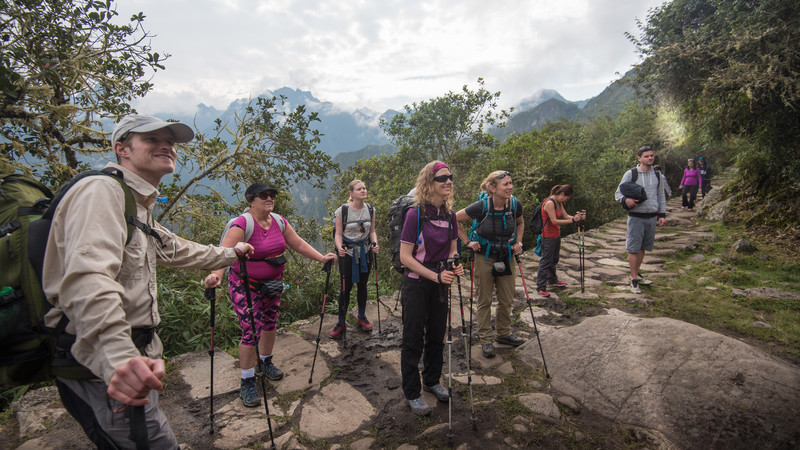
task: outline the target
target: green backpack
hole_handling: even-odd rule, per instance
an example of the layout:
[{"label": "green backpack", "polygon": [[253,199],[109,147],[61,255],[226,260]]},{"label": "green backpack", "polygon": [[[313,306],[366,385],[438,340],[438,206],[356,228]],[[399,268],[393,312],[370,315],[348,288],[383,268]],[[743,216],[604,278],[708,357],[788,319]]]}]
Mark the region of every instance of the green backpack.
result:
[{"label": "green backpack", "polygon": [[[51,371],[55,341],[64,331],[68,322],[65,315],[55,330],[44,327],[43,317],[51,307],[44,294],[41,283],[42,266],[53,214],[63,195],[79,180],[87,176],[110,176],[119,182],[125,193],[125,213],[128,230],[126,244],[130,241],[134,227],[147,231],[147,226],[136,219],[136,204],[130,189],[123,181],[122,173],[114,169],[84,171],[65,184],[55,196],[48,188],[36,180],[19,174],[4,175],[0,180],[0,273],[0,340],[3,344],[0,350],[0,386],[7,388],[47,380],[54,375]],[[65,378],[80,379],[95,378],[89,370],[79,365],[73,364],[61,367],[54,373]]]}]

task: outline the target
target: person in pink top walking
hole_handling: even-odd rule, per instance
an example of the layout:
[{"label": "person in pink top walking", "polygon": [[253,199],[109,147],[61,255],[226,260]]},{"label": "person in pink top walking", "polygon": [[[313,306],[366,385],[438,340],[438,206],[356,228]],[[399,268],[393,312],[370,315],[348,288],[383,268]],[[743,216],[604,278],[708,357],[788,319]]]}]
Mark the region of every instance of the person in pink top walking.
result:
[{"label": "person in pink top walking", "polygon": [[687,209],[691,212],[694,208],[695,202],[699,187],[702,185],[702,176],[700,170],[695,165],[694,160],[690,158],[687,162],[687,166],[684,170],[684,174],[679,187],[682,191],[682,209]]}]

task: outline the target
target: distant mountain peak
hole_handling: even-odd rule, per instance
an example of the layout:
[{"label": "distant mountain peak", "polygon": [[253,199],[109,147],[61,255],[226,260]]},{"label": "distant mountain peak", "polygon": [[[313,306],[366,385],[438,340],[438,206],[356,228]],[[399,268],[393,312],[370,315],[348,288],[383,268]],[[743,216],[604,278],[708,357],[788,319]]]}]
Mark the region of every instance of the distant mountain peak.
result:
[{"label": "distant mountain peak", "polygon": [[540,89],[531,96],[524,98],[515,108],[517,113],[531,109],[551,99],[555,99],[565,103],[570,103],[555,90],[551,89]]}]

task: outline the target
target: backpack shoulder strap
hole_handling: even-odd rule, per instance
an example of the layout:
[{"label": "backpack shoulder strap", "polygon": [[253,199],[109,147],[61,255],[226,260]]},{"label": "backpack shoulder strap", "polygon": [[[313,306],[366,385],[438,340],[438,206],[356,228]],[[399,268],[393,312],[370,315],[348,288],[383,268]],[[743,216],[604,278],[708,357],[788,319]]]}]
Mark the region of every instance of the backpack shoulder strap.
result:
[{"label": "backpack shoulder strap", "polygon": [[420,204],[416,206],[418,218],[417,219],[417,226],[416,241],[416,245],[422,244],[421,243],[420,237],[421,231],[421,217],[423,214],[423,209]]},{"label": "backpack shoulder strap", "polygon": [[342,212],[341,210],[342,223],[343,231],[346,226],[347,224],[348,215],[349,211],[349,204],[345,201],[341,206]]},{"label": "backpack shoulder strap", "polygon": [[244,242],[248,242],[252,235],[254,231],[255,221],[251,213],[248,210],[241,215],[245,219]]},{"label": "backpack shoulder strap", "polygon": [[631,169],[631,182],[636,182],[638,178],[638,167],[635,167]]},{"label": "backpack shoulder strap", "polygon": [[367,206],[369,211],[370,221],[371,223],[373,216],[374,218],[374,208],[371,204],[367,203],[366,204]]},{"label": "backpack shoulder strap", "polygon": [[281,230],[281,233],[284,234],[285,232],[286,224],[283,217],[279,214],[272,212],[270,214],[273,219],[273,220],[277,222]]},{"label": "backpack shoulder strap", "polygon": [[517,203],[518,201],[516,197],[512,195],[510,204],[512,216],[514,220],[515,224],[513,225],[516,227],[516,218]]}]

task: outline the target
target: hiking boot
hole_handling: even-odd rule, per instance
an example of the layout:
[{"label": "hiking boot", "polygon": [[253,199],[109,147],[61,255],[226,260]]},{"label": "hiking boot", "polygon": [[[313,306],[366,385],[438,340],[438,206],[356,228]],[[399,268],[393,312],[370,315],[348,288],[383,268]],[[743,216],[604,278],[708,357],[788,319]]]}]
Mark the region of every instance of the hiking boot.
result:
[{"label": "hiking boot", "polygon": [[358,318],[358,324],[362,329],[363,331],[367,332],[371,332],[373,327],[366,317],[362,318]]},{"label": "hiking boot", "polygon": [[512,333],[508,336],[504,337],[497,337],[496,340],[498,343],[511,346],[516,347],[524,343],[524,340],[518,337]]},{"label": "hiking boot", "polygon": [[496,353],[494,346],[490,343],[486,344],[482,344],[482,352],[483,356],[487,358],[491,358],[495,357]]},{"label": "hiking boot", "polygon": [[271,361],[264,363],[264,375],[268,379],[272,381],[276,381],[282,379],[284,375],[282,371],[275,366]]},{"label": "hiking boot", "polygon": [[567,283],[562,281],[558,281],[555,283],[555,287],[566,287],[567,285]]},{"label": "hiking boot", "polygon": [[419,416],[426,416],[431,414],[432,410],[431,408],[421,396],[419,398],[411,400],[406,400],[413,413]]},{"label": "hiking boot", "polygon": [[245,407],[255,407],[261,405],[261,399],[258,393],[256,385],[255,377],[249,377],[251,378],[241,379],[240,396]]},{"label": "hiking boot", "polygon": [[551,294],[547,291],[541,290],[537,290],[537,292],[540,296],[545,297],[549,297],[550,295]]},{"label": "hiking boot", "polygon": [[344,324],[337,324],[334,328],[330,333],[329,337],[335,340],[341,338],[342,336],[345,332],[346,325]]},{"label": "hiking boot", "polygon": [[449,400],[449,394],[447,389],[440,383],[433,386],[427,386],[423,384],[423,390],[432,393],[436,396],[439,401],[446,402]]},{"label": "hiking boot", "polygon": [[652,281],[648,279],[645,279],[643,275],[640,272],[637,276],[638,282],[641,285],[648,285],[652,284]]},{"label": "hiking boot", "polygon": [[639,284],[638,279],[631,279],[630,282],[631,288],[631,292],[635,294],[641,294],[642,292],[640,288],[639,289]]}]

